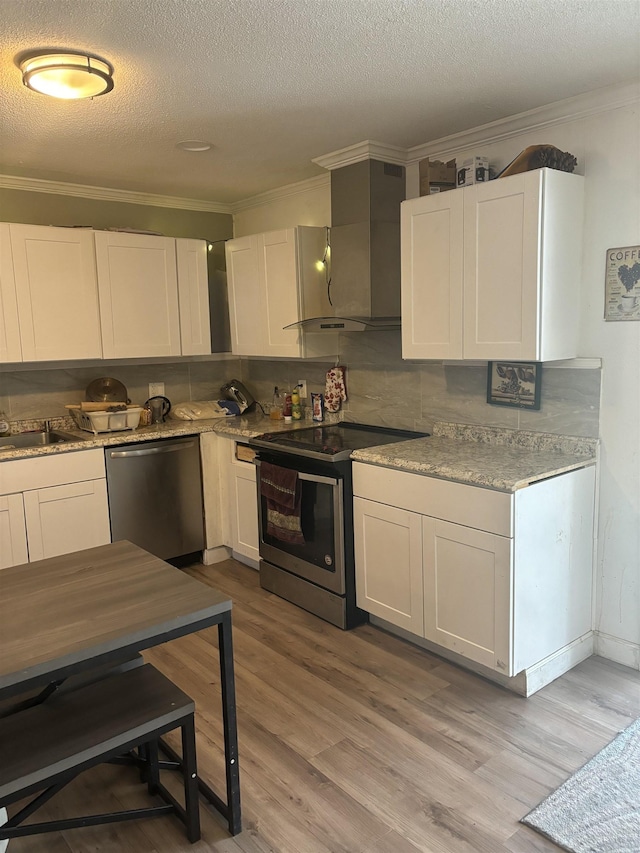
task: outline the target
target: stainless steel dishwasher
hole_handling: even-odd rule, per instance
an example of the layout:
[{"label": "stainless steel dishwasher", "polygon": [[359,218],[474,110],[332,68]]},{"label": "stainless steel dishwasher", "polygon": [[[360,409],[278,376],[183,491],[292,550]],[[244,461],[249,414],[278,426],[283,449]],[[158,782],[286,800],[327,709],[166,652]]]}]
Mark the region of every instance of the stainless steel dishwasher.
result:
[{"label": "stainless steel dishwasher", "polygon": [[126,539],[163,559],[170,559],[203,550],[204,544],[203,495],[198,435],[186,437],[120,445],[105,449],[106,470],[112,541]]}]

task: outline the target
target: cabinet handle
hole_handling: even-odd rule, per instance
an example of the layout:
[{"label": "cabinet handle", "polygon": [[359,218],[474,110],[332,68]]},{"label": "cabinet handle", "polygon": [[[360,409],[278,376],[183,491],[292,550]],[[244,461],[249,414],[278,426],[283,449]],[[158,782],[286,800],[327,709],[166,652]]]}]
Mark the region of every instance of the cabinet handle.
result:
[{"label": "cabinet handle", "polygon": [[121,458],[143,456],[156,454],[176,452],[190,448],[194,446],[194,442],[187,442],[189,443],[175,444],[165,447],[143,448],[134,450],[118,451],[110,451],[110,458]]},{"label": "cabinet handle", "polygon": [[300,472],[298,472],[298,479],[300,480],[320,483],[329,485],[334,486],[338,486],[338,480],[332,478]]}]

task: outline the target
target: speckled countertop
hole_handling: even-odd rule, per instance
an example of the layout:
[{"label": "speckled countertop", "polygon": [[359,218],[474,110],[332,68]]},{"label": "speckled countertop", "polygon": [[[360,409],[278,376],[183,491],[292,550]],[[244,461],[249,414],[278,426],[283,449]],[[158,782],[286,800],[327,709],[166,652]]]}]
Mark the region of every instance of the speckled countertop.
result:
[{"label": "speckled countertop", "polygon": [[190,421],[170,419],[165,424],[143,427],[137,429],[97,434],[75,429],[55,426],[56,431],[62,431],[69,435],[73,435],[77,440],[36,447],[0,449],[0,462],[12,460],[52,455],[96,448],[213,432],[230,437],[240,437],[249,438],[262,433],[309,427],[313,426],[312,420],[286,423],[282,420],[273,420],[261,414],[252,414],[244,416]]},{"label": "speckled countertop", "polygon": [[543,479],[596,463],[598,442],[594,439],[484,427],[436,423],[432,436],[356,451],[352,455],[353,460],[507,492],[512,492]]},{"label": "speckled countertop", "polygon": [[[509,492],[522,488],[535,481],[596,463],[598,441],[594,439],[459,424],[435,423],[432,436],[356,451],[352,455],[352,460]],[[246,416],[195,421],[168,420],[165,424],[138,428],[134,430],[95,435],[77,430],[64,430],[78,440],[52,445],[28,448],[0,450],[0,461],[36,457],[101,447],[213,432],[232,438],[250,438],[261,433],[311,427],[315,423],[307,420],[289,423],[254,413]]]}]

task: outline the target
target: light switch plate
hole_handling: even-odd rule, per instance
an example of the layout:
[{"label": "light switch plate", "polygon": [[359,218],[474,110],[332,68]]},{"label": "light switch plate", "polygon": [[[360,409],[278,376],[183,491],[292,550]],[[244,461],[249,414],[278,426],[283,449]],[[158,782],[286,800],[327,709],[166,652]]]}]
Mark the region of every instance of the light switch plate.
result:
[{"label": "light switch plate", "polygon": [[165,382],[155,382],[153,383],[149,383],[149,397],[158,396],[165,396]]}]

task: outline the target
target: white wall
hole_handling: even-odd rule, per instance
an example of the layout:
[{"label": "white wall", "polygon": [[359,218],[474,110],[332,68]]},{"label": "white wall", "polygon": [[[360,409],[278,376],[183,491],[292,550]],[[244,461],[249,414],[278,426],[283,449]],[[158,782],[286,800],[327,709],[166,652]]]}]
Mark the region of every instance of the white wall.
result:
[{"label": "white wall", "polygon": [[315,179],[286,187],[274,193],[267,193],[236,206],[233,217],[234,227],[234,237],[238,237],[301,225],[312,226],[330,226],[330,199],[329,174]]},{"label": "white wall", "polygon": [[[623,90],[594,94],[592,105],[588,97],[554,106],[546,116],[543,110],[423,146],[423,155],[447,159],[484,153],[500,170],[530,144],[551,144],[578,157],[577,172],[586,175],[586,196],[579,356],[603,359],[600,435],[602,443],[597,556],[595,625],[598,631],[597,650],[602,655],[640,670],[640,322],[605,322],[603,318],[605,255],[607,248],[640,244],[640,103],[637,86]],[[313,186],[308,195],[303,193],[243,211],[234,218],[237,235],[303,224],[325,224],[325,220],[311,222],[310,206],[317,205],[317,220],[323,220],[329,209],[329,186]],[[407,168],[408,195],[416,195],[417,164]]]},{"label": "white wall", "polygon": [[[489,143],[478,142],[471,148],[454,150],[458,160],[475,153],[487,156],[500,170],[530,144],[551,144],[578,157],[576,172],[586,175],[586,191],[579,356],[603,358],[600,434],[602,440],[596,584],[596,625],[599,635],[596,647],[599,654],[640,669],[640,321],[604,322],[604,286],[606,249],[640,244],[640,101],[541,129],[525,130],[507,139]],[[451,150],[443,149],[442,158],[450,159]]]}]

